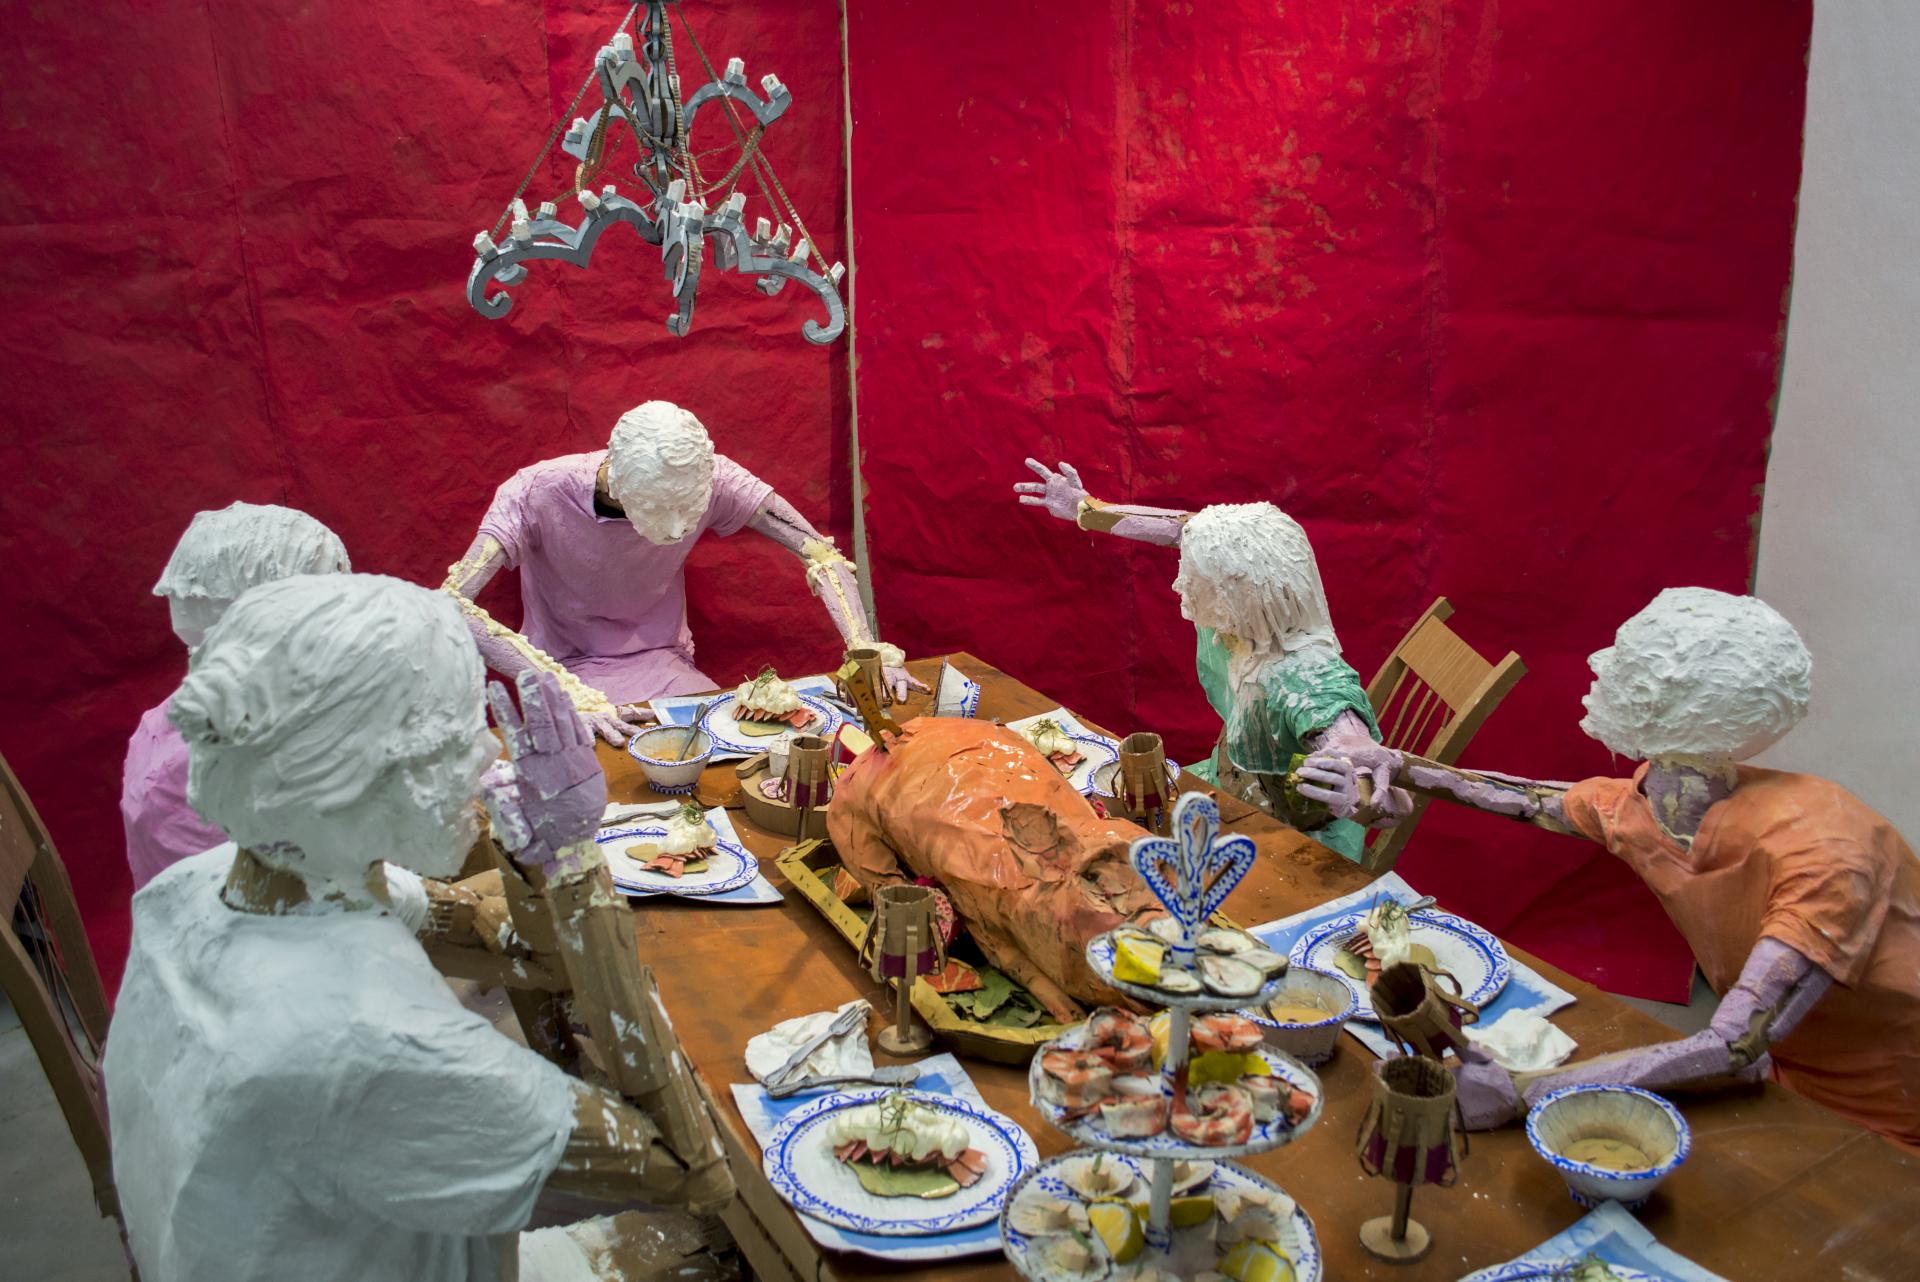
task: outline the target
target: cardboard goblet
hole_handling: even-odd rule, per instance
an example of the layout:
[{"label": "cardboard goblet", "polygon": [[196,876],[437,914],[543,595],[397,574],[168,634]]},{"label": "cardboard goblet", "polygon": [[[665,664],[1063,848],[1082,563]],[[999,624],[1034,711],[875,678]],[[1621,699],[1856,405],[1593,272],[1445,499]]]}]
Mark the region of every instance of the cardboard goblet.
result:
[{"label": "cardboard goblet", "polygon": [[1417,1184],[1448,1186],[1457,1180],[1459,1159],[1465,1154],[1464,1131],[1456,1126],[1455,1083],[1452,1074],[1436,1059],[1411,1054],[1384,1062],[1373,1079],[1371,1098],[1356,1138],[1356,1154],[1363,1171],[1370,1176],[1387,1176],[1397,1184],[1394,1213],[1365,1221],[1359,1230],[1362,1247],[1377,1258],[1394,1263],[1412,1263],[1426,1256],[1433,1242],[1427,1229],[1409,1216],[1412,1191]]},{"label": "cardboard goblet", "polygon": [[1161,736],[1150,732],[1134,732],[1121,741],[1118,750],[1118,766],[1114,780],[1115,797],[1124,816],[1156,832],[1165,832],[1170,803],[1166,756]]},{"label": "cardboard goblet", "polygon": [[882,1050],[895,1055],[918,1054],[932,1045],[932,1031],[913,1024],[910,995],[918,975],[939,972],[945,965],[944,945],[939,932],[935,891],[930,887],[911,885],[880,886],[874,893],[874,911],[859,956],[870,965],[874,979],[896,985],[896,1011],[894,1024],[879,1031],[875,1040]]}]

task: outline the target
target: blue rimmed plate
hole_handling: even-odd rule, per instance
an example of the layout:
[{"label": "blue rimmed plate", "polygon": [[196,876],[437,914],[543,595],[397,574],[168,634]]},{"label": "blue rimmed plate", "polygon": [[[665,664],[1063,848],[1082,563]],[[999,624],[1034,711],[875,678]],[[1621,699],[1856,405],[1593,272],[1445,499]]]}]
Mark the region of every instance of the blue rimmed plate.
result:
[{"label": "blue rimmed plate", "polygon": [[708,855],[705,871],[688,873],[677,879],[644,870],[641,864],[623,854],[627,846],[662,839],[667,827],[659,822],[603,829],[594,838],[601,847],[617,890],[630,897],[660,894],[699,897],[721,894],[750,884],[758,873],[758,861],[742,847],[721,837]]},{"label": "blue rimmed plate", "polygon": [[835,1156],[828,1135],[829,1122],[841,1111],[874,1103],[892,1094],[884,1089],[828,1095],[787,1116],[768,1139],[763,1156],[763,1170],[776,1192],[798,1212],[845,1229],[884,1236],[930,1236],[994,1222],[1011,1187],[1039,1161],[1036,1147],[1023,1130],[1009,1118],[956,1097],[911,1091],[904,1093],[915,1103],[947,1115],[968,1128],[968,1145],[986,1155],[987,1171],[975,1184],[935,1201],[909,1197],[881,1197],[865,1191],[856,1174]]},{"label": "blue rimmed plate", "polygon": [[775,735],[754,736],[743,733],[733,711],[737,696],[727,698],[715,704],[701,721],[699,726],[713,742],[715,752],[753,756],[766,751],[783,736],[813,733],[831,739],[846,718],[821,696],[801,692],[797,696],[802,706],[815,713],[815,719],[804,728],[789,729]]},{"label": "blue rimmed plate", "polygon": [[[1578,1262],[1580,1257],[1569,1257],[1564,1259],[1541,1261],[1518,1261],[1474,1272],[1460,1282],[1562,1282],[1568,1275],[1567,1271]],[[1611,1275],[1620,1282],[1671,1282],[1664,1276],[1616,1264],[1608,1264]]]},{"label": "blue rimmed plate", "polygon": [[[1457,979],[1463,999],[1480,1007],[1497,997],[1511,978],[1512,962],[1504,947],[1493,934],[1457,916],[1424,908],[1411,916],[1410,939],[1432,951],[1438,968]],[[1296,941],[1289,953],[1289,962],[1336,975],[1354,991],[1360,1006],[1354,1017],[1377,1023],[1366,984],[1343,973],[1334,961],[1344,942],[1359,930],[1368,913],[1362,912],[1335,917],[1311,929]]]},{"label": "blue rimmed plate", "polygon": [[[1021,1180],[1008,1197],[1000,1216],[1001,1243],[1009,1260],[1021,1275],[1035,1282],[1086,1282],[1091,1275],[1069,1273],[1050,1267],[1037,1246],[1047,1235],[1028,1235],[1013,1227],[1013,1213],[1024,1197],[1042,1195],[1065,1203],[1087,1201],[1062,1179],[1062,1166],[1094,1156],[1084,1149],[1048,1159]],[[1134,1269],[1151,1264],[1164,1276],[1191,1277],[1216,1270],[1221,1253],[1215,1243],[1216,1222],[1211,1220],[1195,1228],[1174,1230],[1169,1251],[1164,1256],[1150,1250],[1135,1261]],[[1275,1243],[1292,1265],[1296,1282],[1321,1282],[1325,1274],[1321,1251],[1310,1216],[1297,1204]],[[1234,1163],[1220,1162],[1214,1165],[1207,1187],[1214,1191],[1234,1188],[1284,1194],[1278,1185]],[[1129,1199],[1145,1199],[1151,1164],[1108,1154],[1105,1159],[1132,1168],[1138,1177]],[[1097,1237],[1089,1239],[1098,1258],[1107,1262],[1106,1250]]]}]

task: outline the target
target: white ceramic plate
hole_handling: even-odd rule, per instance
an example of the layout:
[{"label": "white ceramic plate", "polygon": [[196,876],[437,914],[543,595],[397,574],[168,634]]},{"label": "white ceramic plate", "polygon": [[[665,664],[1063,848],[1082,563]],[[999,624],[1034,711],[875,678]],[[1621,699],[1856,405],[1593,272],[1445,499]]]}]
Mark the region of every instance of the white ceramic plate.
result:
[{"label": "white ceramic plate", "polygon": [[799,1212],[845,1229],[884,1236],[930,1236],[991,1222],[997,1217],[1009,1189],[1038,1162],[1037,1150],[1025,1132],[1010,1118],[955,1097],[910,1091],[906,1093],[914,1102],[938,1110],[961,1122],[969,1131],[969,1146],[986,1154],[987,1171],[975,1184],[939,1200],[877,1196],[866,1191],[855,1173],[836,1157],[826,1135],[833,1114],[882,1099],[890,1093],[884,1089],[827,1095],[787,1116],[767,1140],[762,1166],[775,1191]]},{"label": "white ceramic plate", "polygon": [[[1093,1156],[1082,1151],[1046,1160],[1020,1182],[1007,1199],[1000,1221],[1003,1249],[1018,1271],[1033,1282],[1088,1282],[1088,1276],[1047,1269],[1033,1248],[1040,1239],[1020,1233],[1010,1225],[1012,1209],[1030,1190],[1064,1201],[1086,1201],[1059,1178],[1061,1164]],[[1214,1245],[1215,1221],[1194,1228],[1174,1231],[1171,1249],[1167,1255],[1148,1250],[1130,1264],[1112,1269],[1108,1282],[1123,1282],[1149,1266],[1181,1278],[1216,1269],[1219,1253]],[[1324,1274],[1321,1252],[1311,1218],[1297,1205],[1277,1244],[1294,1266],[1296,1282],[1322,1282]],[[1237,1165],[1221,1162],[1214,1169],[1209,1188],[1238,1187],[1279,1193],[1279,1186]],[[1145,1200],[1149,1163],[1108,1154],[1106,1160],[1134,1167],[1138,1177],[1130,1199]],[[1092,1239],[1095,1252],[1105,1261],[1105,1252],[1097,1237]]]},{"label": "white ceramic plate", "polygon": [[802,734],[815,734],[831,738],[845,719],[832,705],[818,695],[802,693],[798,697],[802,705],[815,714],[815,720],[803,729],[789,729],[775,735],[756,736],[743,733],[733,711],[737,696],[729,697],[714,706],[701,721],[700,726],[714,743],[716,752],[752,756],[767,750],[781,738]]},{"label": "white ceramic plate", "polygon": [[665,836],[666,826],[657,822],[603,829],[596,836],[617,889],[630,897],[659,894],[699,897],[724,893],[750,884],[758,872],[758,861],[742,847],[721,837],[707,857],[707,869],[674,878],[644,870],[641,864],[623,854],[627,846],[657,841]]},{"label": "white ceramic plate", "polygon": [[[1427,908],[1412,914],[1409,938],[1433,952],[1438,968],[1451,974],[1459,983],[1463,999],[1481,1007],[1500,994],[1511,977],[1511,959],[1497,937],[1460,917]],[[1289,962],[1336,975],[1354,991],[1360,1006],[1354,1017],[1377,1023],[1366,984],[1343,973],[1334,961],[1344,942],[1359,930],[1368,913],[1360,912],[1331,919],[1313,928],[1296,941],[1289,954]]]}]

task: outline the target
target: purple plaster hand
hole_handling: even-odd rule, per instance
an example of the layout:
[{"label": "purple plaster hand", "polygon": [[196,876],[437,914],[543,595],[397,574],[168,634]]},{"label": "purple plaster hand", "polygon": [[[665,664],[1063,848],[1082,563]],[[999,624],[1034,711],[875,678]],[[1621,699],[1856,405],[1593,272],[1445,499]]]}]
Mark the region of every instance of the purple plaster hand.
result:
[{"label": "purple plaster hand", "polygon": [[1042,479],[1036,482],[1021,482],[1014,485],[1020,505],[1043,507],[1052,517],[1071,522],[1076,521],[1079,515],[1081,502],[1089,496],[1076,469],[1069,463],[1061,462],[1057,472],[1032,458],[1026,458],[1025,465]]},{"label": "purple plaster hand", "polygon": [[[1365,721],[1351,710],[1342,712],[1332,724],[1308,738],[1306,744],[1312,754],[1298,772],[1304,781],[1298,788],[1300,796],[1327,804],[1337,817],[1362,819],[1373,827],[1387,827],[1402,821],[1413,809],[1412,797],[1392,784],[1402,761],[1399,754],[1375,741]],[[1359,776],[1370,776],[1371,797],[1363,804],[1359,789]]]},{"label": "purple plaster hand", "polygon": [[502,685],[492,682],[487,693],[493,717],[505,740],[512,766],[495,766],[482,785],[502,840],[520,864],[550,871],[567,848],[592,838],[606,804],[606,781],[595,754],[593,738],[552,673],[524,671],[516,677],[523,712],[517,717]]},{"label": "purple plaster hand", "polygon": [[1526,1113],[1527,1105],[1522,1099],[1511,1074],[1487,1053],[1475,1047],[1469,1047],[1460,1052],[1460,1062],[1454,1067],[1457,1097],[1465,1126],[1470,1130],[1492,1129],[1517,1119]]}]

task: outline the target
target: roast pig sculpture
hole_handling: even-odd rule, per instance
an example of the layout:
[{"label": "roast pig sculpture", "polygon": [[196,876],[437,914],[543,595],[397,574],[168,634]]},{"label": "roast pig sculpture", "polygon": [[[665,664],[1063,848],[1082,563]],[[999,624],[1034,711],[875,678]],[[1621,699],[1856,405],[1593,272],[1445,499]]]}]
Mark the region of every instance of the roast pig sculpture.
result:
[{"label": "roast pig sculpture", "polygon": [[1157,899],[1128,862],[1128,846],[1144,829],[1124,821],[1102,818],[1056,769],[1019,735],[1002,727],[969,719],[920,718],[908,724],[885,750],[873,749],[851,764],[842,776],[828,814],[829,834],[849,873],[868,891],[925,877],[938,881],[988,960],[1029,989],[1053,1016],[1067,1023],[1085,1017],[1084,1007],[1124,1001],[1088,966],[1084,946],[1097,935],[1160,910]]}]

